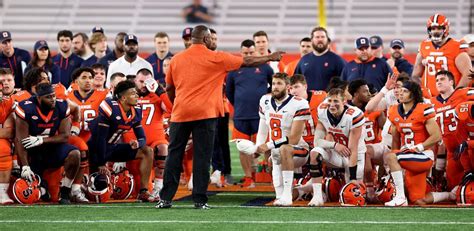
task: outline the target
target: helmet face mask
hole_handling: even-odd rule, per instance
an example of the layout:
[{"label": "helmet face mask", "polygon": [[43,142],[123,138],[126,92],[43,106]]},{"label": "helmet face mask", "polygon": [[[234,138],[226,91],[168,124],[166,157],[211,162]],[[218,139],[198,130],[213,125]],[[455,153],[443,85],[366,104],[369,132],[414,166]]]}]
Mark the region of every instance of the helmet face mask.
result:
[{"label": "helmet face mask", "polygon": [[427,30],[429,37],[433,42],[437,43],[441,42],[448,37],[449,33],[449,21],[444,15],[440,14],[436,14],[431,16],[428,20],[427,25]]}]

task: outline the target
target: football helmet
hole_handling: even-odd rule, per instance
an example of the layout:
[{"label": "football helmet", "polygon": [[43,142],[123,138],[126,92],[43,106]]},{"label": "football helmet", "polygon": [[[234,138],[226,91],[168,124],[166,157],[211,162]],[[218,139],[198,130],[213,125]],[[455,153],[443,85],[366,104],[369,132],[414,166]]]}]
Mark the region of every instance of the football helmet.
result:
[{"label": "football helmet", "polygon": [[116,200],[124,200],[129,198],[134,188],[134,182],[133,175],[131,175],[127,169],[124,170],[112,176],[113,188],[112,198]]},{"label": "football helmet", "polygon": [[[435,14],[430,17],[427,22],[427,30],[429,37],[432,41],[439,42],[441,41],[449,35],[449,26],[450,24],[448,19],[444,15],[440,14]],[[432,27],[442,27],[444,31],[436,33],[432,32]]]},{"label": "football helmet", "polygon": [[456,201],[458,205],[473,205],[474,203],[474,181],[470,181],[462,185],[459,185],[457,190],[456,193]]},{"label": "football helmet", "polygon": [[391,175],[385,175],[380,179],[379,184],[376,189],[375,194],[378,200],[383,203],[391,201],[395,195],[395,187],[393,181],[390,176]]},{"label": "football helmet", "polygon": [[353,183],[350,182],[345,185],[342,188],[340,192],[339,200],[342,206],[364,206],[366,203],[365,197],[366,195],[366,189],[365,185],[361,183],[360,187]]},{"label": "football helmet", "polygon": [[31,204],[35,203],[39,201],[41,197],[41,192],[40,188],[41,178],[37,175],[35,175],[34,180],[30,182],[22,178],[20,178],[16,179],[12,186],[12,191],[13,197],[15,201],[21,204]]},{"label": "football helmet", "polygon": [[339,201],[340,192],[343,184],[337,177],[324,177],[322,183],[322,190],[325,194],[327,197],[327,201],[330,202],[335,202]]},{"label": "football helmet", "polygon": [[89,201],[97,203],[103,203],[109,200],[112,194],[113,189],[110,180],[110,178],[106,175],[95,172],[90,175],[86,194]]}]

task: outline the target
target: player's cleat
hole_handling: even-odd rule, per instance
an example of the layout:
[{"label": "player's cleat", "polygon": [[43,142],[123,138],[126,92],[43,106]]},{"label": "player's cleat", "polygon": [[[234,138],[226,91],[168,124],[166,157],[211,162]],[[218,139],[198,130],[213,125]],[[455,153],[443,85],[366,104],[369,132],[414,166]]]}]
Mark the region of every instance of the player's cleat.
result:
[{"label": "player's cleat", "polygon": [[208,210],[212,208],[206,203],[195,203],[194,206],[195,209],[199,209]]},{"label": "player's cleat", "polygon": [[142,190],[138,195],[137,197],[137,201],[142,202],[158,202],[159,200],[160,199],[155,197],[146,190]]},{"label": "player's cleat", "polygon": [[278,206],[292,206],[293,202],[291,199],[292,198],[281,198],[277,201],[279,201],[278,204]]},{"label": "player's cleat", "polygon": [[151,193],[152,196],[159,199],[159,197],[160,199],[159,194],[161,190],[161,188],[153,188],[152,192]]},{"label": "player's cleat", "polygon": [[172,207],[172,203],[171,201],[161,200],[155,205],[155,208],[163,209],[170,208]]},{"label": "player's cleat", "polygon": [[458,185],[454,187],[449,193],[449,200],[454,201],[456,201],[457,197],[456,193],[459,187]]},{"label": "player's cleat", "polygon": [[13,204],[14,202],[7,194],[3,193],[0,196],[0,205],[4,205]]},{"label": "player's cleat", "polygon": [[254,180],[250,177],[245,177],[243,182],[241,186],[243,188],[255,188],[255,184]]},{"label": "player's cleat", "polygon": [[317,207],[322,206],[324,205],[324,201],[322,197],[323,196],[318,196],[314,195],[310,202],[309,201],[308,206],[313,207]]},{"label": "player's cleat", "polygon": [[394,207],[407,206],[408,204],[407,200],[408,199],[404,198],[395,197],[394,199],[390,201],[385,203],[385,206]]},{"label": "player's cleat", "polygon": [[79,191],[72,192],[71,195],[71,202],[78,203],[89,203],[89,201],[86,197],[84,192],[81,191],[83,190],[77,190]]},{"label": "player's cleat", "polygon": [[216,170],[211,174],[210,178],[210,182],[211,184],[215,184],[217,188],[218,187],[222,187],[223,186],[221,180],[221,171],[217,170]]}]

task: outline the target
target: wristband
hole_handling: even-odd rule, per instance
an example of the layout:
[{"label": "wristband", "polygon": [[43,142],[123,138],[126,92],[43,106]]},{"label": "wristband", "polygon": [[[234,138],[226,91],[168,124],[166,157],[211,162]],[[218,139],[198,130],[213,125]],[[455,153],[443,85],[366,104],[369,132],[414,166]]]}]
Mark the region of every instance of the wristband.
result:
[{"label": "wristband", "polygon": [[388,90],[389,91],[385,86],[379,91],[384,94],[384,95],[387,94]]},{"label": "wristband", "polygon": [[284,137],[282,138],[274,141],[270,141],[266,143],[266,144],[268,148],[269,149],[273,149],[278,148],[285,144],[289,144],[288,137]]},{"label": "wristband", "polygon": [[356,180],[357,176],[356,178],[357,172],[357,165],[356,165],[352,167],[349,167],[350,179],[351,180]]}]

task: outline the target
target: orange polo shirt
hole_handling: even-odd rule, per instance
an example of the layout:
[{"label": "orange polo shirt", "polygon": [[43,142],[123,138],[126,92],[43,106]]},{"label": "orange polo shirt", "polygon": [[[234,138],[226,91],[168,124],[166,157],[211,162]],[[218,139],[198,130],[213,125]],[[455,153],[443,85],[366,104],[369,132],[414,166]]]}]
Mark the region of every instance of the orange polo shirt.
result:
[{"label": "orange polo shirt", "polygon": [[170,120],[172,122],[185,122],[220,117],[224,115],[224,102],[222,89],[227,72],[238,69],[243,63],[244,58],[220,51],[211,51],[202,44],[193,44],[191,47],[175,55],[171,60],[169,69],[166,75],[166,84],[173,85],[176,90],[176,95]]}]

